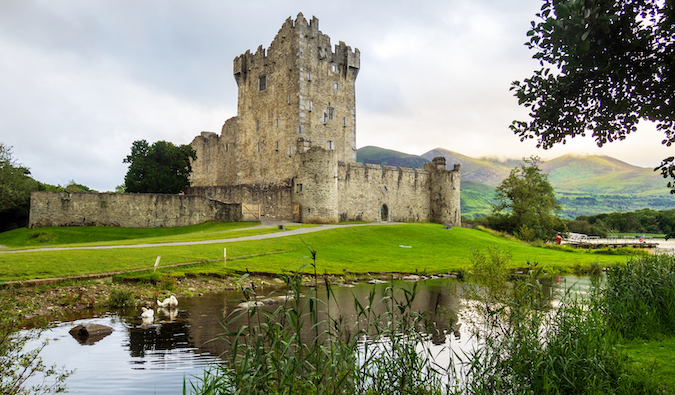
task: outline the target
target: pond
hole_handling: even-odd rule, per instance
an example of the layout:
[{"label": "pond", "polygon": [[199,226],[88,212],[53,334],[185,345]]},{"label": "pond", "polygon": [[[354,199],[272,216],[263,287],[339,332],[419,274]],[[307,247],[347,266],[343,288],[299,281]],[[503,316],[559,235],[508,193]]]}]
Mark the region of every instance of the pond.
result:
[{"label": "pond", "polygon": [[[153,324],[143,324],[138,309],[91,310],[78,312],[60,321],[53,321],[54,327],[44,332],[40,338],[29,343],[29,347],[35,347],[44,339],[50,340],[40,355],[47,365],[56,364],[75,371],[67,380],[69,393],[144,394],[181,394],[184,383],[201,376],[204,369],[210,364],[221,363],[219,355],[228,351],[226,342],[216,338],[225,331],[223,324],[233,331],[239,323],[224,321],[228,313],[234,311],[242,300],[241,292],[230,291],[180,299],[177,311],[172,313],[156,311]],[[442,348],[452,347],[455,351],[471,347],[471,337],[459,314],[462,291],[459,281],[451,279],[435,279],[417,282],[419,292],[412,307],[418,311],[426,311],[440,330],[432,339],[433,347]],[[346,325],[355,325],[354,298],[364,301],[374,287],[380,292],[389,285],[360,283],[349,287],[334,287],[334,297],[327,306],[332,315],[344,317]],[[113,333],[96,341],[80,342],[68,333],[75,325],[95,323],[113,327]],[[551,286],[545,286],[545,292],[551,294],[563,284],[587,288],[590,283],[588,279],[568,276],[552,278]],[[449,327],[450,318],[459,318],[459,325]],[[280,294],[279,290],[264,289],[263,293],[273,292]],[[413,286],[409,283],[397,282],[396,286]],[[319,288],[319,296],[325,300],[325,293]]]}]

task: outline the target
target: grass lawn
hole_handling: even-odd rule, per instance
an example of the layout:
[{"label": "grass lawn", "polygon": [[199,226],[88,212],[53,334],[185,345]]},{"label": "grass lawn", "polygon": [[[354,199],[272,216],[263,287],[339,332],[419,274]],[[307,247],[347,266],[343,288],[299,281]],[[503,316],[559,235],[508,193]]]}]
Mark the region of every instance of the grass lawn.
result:
[{"label": "grass lawn", "polygon": [[[201,264],[194,267],[181,267],[180,271],[226,273],[232,270],[272,273],[296,270],[310,260],[301,260],[310,254],[304,243],[317,251],[317,272],[339,274],[345,272],[421,272],[434,273],[462,270],[470,267],[472,252],[491,245],[510,252],[513,267],[525,267],[528,262],[536,262],[549,269],[564,272],[574,266],[585,266],[595,262],[604,265],[625,260],[626,256],[608,255],[577,251],[562,251],[532,246],[475,229],[456,228],[446,231],[440,224],[410,223],[398,225],[348,227],[302,235],[255,241],[236,241],[224,243],[186,246],[158,246],[139,248],[91,250],[39,251],[0,254],[0,281],[33,279],[144,268],[151,268],[157,256],[161,256],[160,267],[167,264],[216,260],[220,261]],[[188,233],[138,238],[133,243],[170,239],[174,241],[216,238],[210,236],[221,231],[206,231],[197,225]],[[223,248],[227,248],[228,258],[258,255],[246,258],[227,260],[227,272],[223,265]],[[106,243],[114,244],[109,236],[99,236],[94,245],[108,237]],[[70,244],[79,244],[77,237],[67,239]],[[223,231],[243,232],[234,225],[231,229]],[[208,229],[219,224],[203,225]],[[132,233],[136,229],[126,229]]]},{"label": "grass lawn", "polygon": [[626,349],[630,357],[636,365],[653,373],[654,377],[659,377],[663,384],[671,389],[675,389],[675,338],[665,338],[667,339],[645,341],[641,340],[628,341],[623,345]]}]

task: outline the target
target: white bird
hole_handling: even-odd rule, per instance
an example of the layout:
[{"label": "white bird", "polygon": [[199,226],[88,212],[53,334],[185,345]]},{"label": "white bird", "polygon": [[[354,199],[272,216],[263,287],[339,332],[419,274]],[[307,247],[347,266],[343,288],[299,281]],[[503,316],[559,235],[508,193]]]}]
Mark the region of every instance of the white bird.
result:
[{"label": "white bird", "polygon": [[148,309],[145,307],[140,308],[142,309],[141,317],[144,321],[152,319],[154,316],[154,310],[152,309]]},{"label": "white bird", "polygon": [[172,309],[176,307],[178,305],[178,301],[174,295],[172,295],[168,298],[164,299],[163,303],[158,300],[157,301],[158,306],[160,307]]}]

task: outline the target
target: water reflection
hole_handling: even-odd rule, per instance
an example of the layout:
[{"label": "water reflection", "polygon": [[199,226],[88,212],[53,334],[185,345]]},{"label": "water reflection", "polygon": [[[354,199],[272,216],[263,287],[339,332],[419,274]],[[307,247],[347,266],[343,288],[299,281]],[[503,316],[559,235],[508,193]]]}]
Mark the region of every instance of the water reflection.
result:
[{"label": "water reflection", "polygon": [[[40,354],[47,365],[55,364],[77,370],[67,381],[70,392],[122,394],[131,393],[165,394],[181,392],[184,380],[200,377],[205,366],[211,363],[220,363],[218,356],[228,351],[226,342],[221,340],[212,341],[227,331],[235,331],[240,323],[229,320],[229,313],[237,309],[243,297],[239,292],[221,292],[190,298],[181,298],[179,308],[168,311],[157,310],[151,323],[143,324],[139,310],[131,309],[82,311],[73,314],[64,322],[57,322],[55,328],[44,333],[42,338],[50,338],[50,343]],[[417,296],[412,305],[413,311],[426,312],[428,323],[437,329],[431,333],[431,340],[435,347],[449,346],[456,352],[462,347],[473,344],[467,328],[460,326],[460,307],[463,294],[460,283],[449,278],[419,282]],[[325,315],[319,316],[320,320],[330,317],[352,328],[365,324],[357,320],[355,300],[366,303],[372,290],[381,295],[390,284],[358,284],[353,287],[333,287],[334,297],[327,301],[325,289],[318,289],[318,295],[325,303]],[[111,326],[114,331],[94,344],[83,347],[67,332],[76,325],[94,323]],[[569,277],[554,279],[544,286],[546,294],[551,296],[564,279],[568,287],[573,283],[586,288],[590,285],[588,280]],[[372,309],[376,315],[385,316],[386,306],[377,299]],[[264,296],[284,294],[284,290],[264,289]],[[412,287],[411,283],[397,282],[394,287]],[[271,311],[279,306],[264,306]],[[400,288],[395,297],[403,297]],[[35,341],[31,343],[35,348],[39,343]],[[312,325],[305,325],[307,332]],[[303,290],[305,294],[313,291]]]}]

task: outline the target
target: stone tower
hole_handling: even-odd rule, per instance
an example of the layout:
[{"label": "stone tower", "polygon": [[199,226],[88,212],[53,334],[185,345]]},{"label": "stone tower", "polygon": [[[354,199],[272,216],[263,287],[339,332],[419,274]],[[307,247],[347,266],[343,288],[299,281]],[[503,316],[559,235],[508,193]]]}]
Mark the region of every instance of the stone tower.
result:
[{"label": "stone tower", "polygon": [[225,122],[220,136],[206,132],[192,142],[199,158],[193,165],[192,186],[256,184],[290,185],[302,159],[296,155],[314,146],[334,151],[335,160],[343,162],[354,162],[356,158],[355,127],[355,82],[360,66],[360,53],[341,42],[332,49],[329,37],[320,31],[318,19],[314,17],[309,23],[300,13],[295,21],[288,18],[266,51],[261,45],[254,54],[249,51],[235,58],[233,71],[238,87],[238,115]]}]

